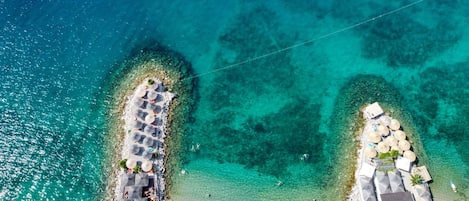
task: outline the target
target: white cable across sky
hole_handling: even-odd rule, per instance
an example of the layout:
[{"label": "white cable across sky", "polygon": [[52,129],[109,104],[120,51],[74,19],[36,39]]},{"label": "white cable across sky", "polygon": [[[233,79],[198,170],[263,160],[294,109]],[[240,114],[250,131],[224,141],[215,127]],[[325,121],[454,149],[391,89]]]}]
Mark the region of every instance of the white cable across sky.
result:
[{"label": "white cable across sky", "polygon": [[197,74],[193,76],[180,80],[182,81],[192,79],[203,76],[240,66],[247,63],[261,59],[283,52],[299,47],[312,43],[319,40],[324,39],[337,34],[357,27],[368,23],[383,17],[396,13],[413,6],[422,2],[424,0],[419,0],[402,6],[398,8],[378,15],[359,22],[354,24],[334,31],[320,36],[312,39],[308,40],[274,51],[258,56],[254,57],[225,66],[203,73]]}]

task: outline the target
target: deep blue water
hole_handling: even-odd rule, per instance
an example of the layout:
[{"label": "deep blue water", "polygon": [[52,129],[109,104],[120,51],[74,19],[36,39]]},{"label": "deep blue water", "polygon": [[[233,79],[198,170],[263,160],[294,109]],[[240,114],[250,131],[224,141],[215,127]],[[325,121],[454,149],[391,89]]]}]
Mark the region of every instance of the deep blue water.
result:
[{"label": "deep blue water", "polygon": [[[467,14],[469,10],[468,2],[439,0],[422,2],[393,14],[284,52],[198,78],[199,101],[193,115],[192,132],[187,134],[190,143],[201,144],[200,152],[187,154],[189,161],[185,166],[194,176],[177,178],[173,193],[175,200],[203,200],[208,191],[218,200],[243,199],[264,200],[281,199],[285,191],[295,190],[292,200],[333,198],[322,178],[334,158],[329,143],[333,140],[350,141],[343,138],[334,138],[330,123],[338,91],[352,77],[367,74],[381,76],[400,91],[406,109],[412,111],[427,158],[425,162],[434,177],[433,191],[435,198],[467,199],[469,178],[469,153],[464,146],[468,142],[469,108],[468,80],[469,75]],[[104,194],[106,177],[103,173],[104,139],[113,136],[105,136],[102,125],[105,118],[94,104],[104,104],[97,94],[111,69],[135,50],[156,42],[182,54],[198,74],[261,55],[325,35],[407,4],[412,1],[319,1],[219,1],[197,1],[0,1],[0,162],[0,200],[19,200],[85,200],[96,199]],[[450,177],[460,186],[460,194],[445,195]],[[303,153],[314,155],[314,160],[302,163],[296,159]],[[284,189],[274,187],[278,179],[286,180]]]}]

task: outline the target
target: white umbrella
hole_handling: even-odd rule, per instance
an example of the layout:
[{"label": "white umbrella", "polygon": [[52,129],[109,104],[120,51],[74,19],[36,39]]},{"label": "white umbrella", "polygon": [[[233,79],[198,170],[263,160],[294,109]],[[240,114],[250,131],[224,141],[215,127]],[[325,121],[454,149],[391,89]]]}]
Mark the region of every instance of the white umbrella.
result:
[{"label": "white umbrella", "polygon": [[145,118],[145,122],[149,124],[152,124],[155,120],[155,116],[150,114],[148,114]]},{"label": "white umbrella", "polygon": [[126,162],[126,164],[127,168],[132,169],[136,167],[137,163],[138,162],[132,159],[128,159]]},{"label": "white umbrella", "polygon": [[390,146],[394,146],[398,145],[398,140],[393,136],[389,136],[385,138],[384,142]]},{"label": "white umbrella", "polygon": [[410,144],[407,140],[402,140],[400,141],[399,141],[398,145],[400,149],[405,151],[410,149],[411,145]]},{"label": "white umbrella", "polygon": [[143,171],[147,172],[151,170],[153,166],[152,162],[147,160],[146,160],[142,163],[142,167],[141,165]]},{"label": "white umbrella", "polygon": [[153,100],[151,99],[156,99],[157,95],[157,92],[155,91],[149,91],[147,95],[148,99]]},{"label": "white umbrella", "polygon": [[386,126],[389,126],[391,119],[390,117],[386,116],[381,116],[380,118],[379,116],[378,122]]},{"label": "white umbrella", "polygon": [[390,147],[384,142],[380,142],[379,144],[378,142],[377,148],[378,152],[382,153],[386,153],[389,152]]},{"label": "white umbrella", "polygon": [[398,120],[394,119],[392,119],[389,125],[389,128],[392,130],[398,130],[400,127],[400,122]]},{"label": "white umbrella", "polygon": [[367,146],[364,149],[364,153],[366,157],[371,158],[373,158],[377,156],[377,152],[376,151],[373,147]]},{"label": "white umbrella", "polygon": [[144,144],[150,147],[153,146],[154,142],[153,138],[152,140],[151,137],[147,136],[143,141]]},{"label": "white umbrella", "polygon": [[408,159],[412,162],[413,162],[416,160],[416,156],[415,153],[409,150],[408,150],[404,152],[403,157]]},{"label": "white umbrella", "polygon": [[140,129],[142,125],[138,120],[131,119],[129,123],[131,127],[135,128]]},{"label": "white umbrella", "polygon": [[401,140],[405,140],[406,139],[406,135],[404,131],[400,130],[396,130],[395,132],[394,130],[394,134],[395,138],[401,141]]},{"label": "white umbrella", "polygon": [[134,105],[139,106],[137,107],[142,107],[144,104],[145,103],[144,100],[143,100],[139,98],[134,98],[133,101],[134,101]]},{"label": "white umbrella", "polygon": [[145,89],[139,88],[136,92],[136,96],[141,98],[145,96],[147,92]]},{"label": "white umbrella", "polygon": [[373,143],[377,143],[381,141],[381,135],[373,131],[372,131],[368,133],[368,141]]},{"label": "white umbrella", "polygon": [[379,124],[377,128],[378,135],[379,134],[383,136],[388,136],[389,134],[389,130],[386,126]]}]

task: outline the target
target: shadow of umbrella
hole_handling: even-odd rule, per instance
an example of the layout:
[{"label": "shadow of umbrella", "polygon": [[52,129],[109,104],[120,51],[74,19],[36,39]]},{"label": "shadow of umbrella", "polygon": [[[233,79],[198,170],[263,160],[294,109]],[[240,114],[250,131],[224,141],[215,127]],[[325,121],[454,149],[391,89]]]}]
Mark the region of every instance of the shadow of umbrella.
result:
[{"label": "shadow of umbrella", "polygon": [[131,149],[131,153],[135,155],[137,155],[140,151],[140,147],[134,144],[135,145],[132,145]]},{"label": "shadow of umbrella", "polygon": [[133,132],[132,135],[132,139],[135,141],[140,141],[141,137],[142,137],[139,133],[135,132]]},{"label": "shadow of umbrella", "polygon": [[150,147],[154,145],[154,140],[147,136],[147,137],[144,138],[143,143],[148,146]]},{"label": "shadow of umbrella", "polygon": [[144,133],[147,135],[153,135],[155,132],[155,128],[153,126],[147,125],[144,129]]},{"label": "shadow of umbrella", "polygon": [[143,158],[149,160],[151,160],[153,155],[153,154],[145,150],[142,155]]},{"label": "shadow of umbrella", "polygon": [[143,123],[137,120],[131,120],[130,124],[131,124],[132,127],[136,129],[141,130],[143,126]]}]

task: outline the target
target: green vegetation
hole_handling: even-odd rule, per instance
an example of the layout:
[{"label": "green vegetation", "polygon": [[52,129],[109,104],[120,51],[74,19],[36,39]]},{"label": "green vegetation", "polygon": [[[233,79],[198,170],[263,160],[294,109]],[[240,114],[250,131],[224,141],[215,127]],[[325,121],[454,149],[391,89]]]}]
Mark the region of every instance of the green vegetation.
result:
[{"label": "green vegetation", "polygon": [[390,158],[395,159],[399,156],[399,151],[395,150],[391,150],[393,151],[385,153],[380,153],[378,157],[380,159]]},{"label": "green vegetation", "polygon": [[417,174],[413,174],[412,176],[411,174],[411,182],[413,186],[416,185],[421,184],[423,183],[423,179],[421,175]]},{"label": "green vegetation", "polygon": [[126,164],[127,160],[128,159],[124,159],[119,162],[119,167],[125,170],[127,170]]},{"label": "green vegetation", "polygon": [[400,155],[398,150],[393,150],[390,152],[390,156],[394,159],[395,159]]},{"label": "green vegetation", "polygon": [[156,82],[154,80],[150,79],[148,81],[148,85],[152,85]]},{"label": "green vegetation", "polygon": [[142,171],[142,169],[140,165],[137,165],[135,168],[134,166],[133,173],[138,173]]}]

